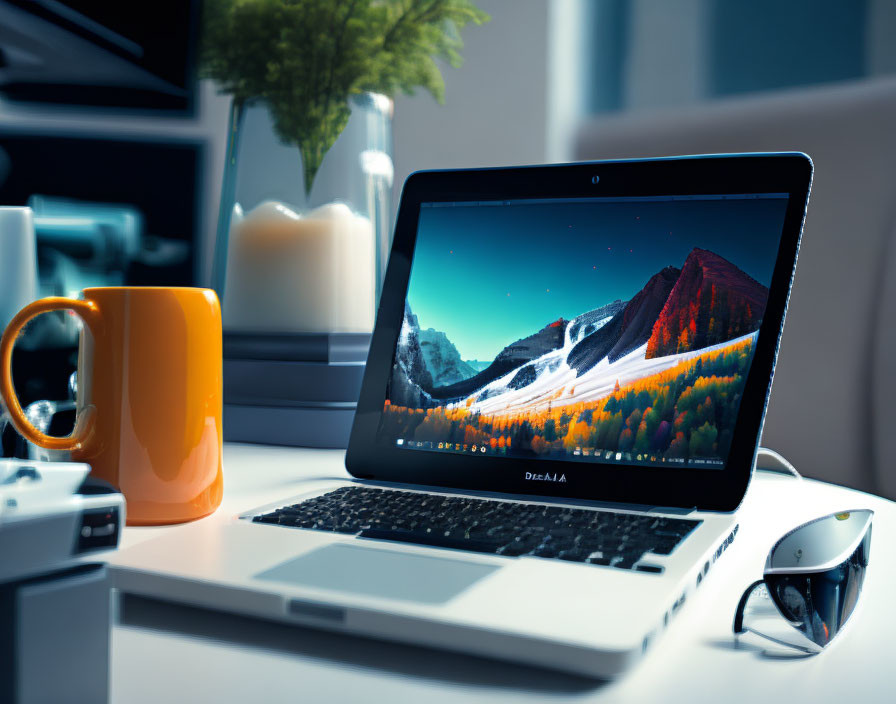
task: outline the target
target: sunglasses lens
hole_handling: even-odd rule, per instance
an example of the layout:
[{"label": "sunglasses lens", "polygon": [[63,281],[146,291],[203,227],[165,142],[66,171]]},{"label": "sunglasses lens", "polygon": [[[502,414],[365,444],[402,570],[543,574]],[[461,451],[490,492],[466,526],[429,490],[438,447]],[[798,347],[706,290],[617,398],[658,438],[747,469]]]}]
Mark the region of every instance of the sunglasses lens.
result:
[{"label": "sunglasses lens", "polygon": [[828,644],[846,622],[854,609],[863,584],[868,560],[868,549],[870,541],[870,525],[868,525],[865,536],[846,560],[829,569],[811,572],[789,574],[777,572],[764,575],[772,599],[784,617],[806,637],[822,647]]}]

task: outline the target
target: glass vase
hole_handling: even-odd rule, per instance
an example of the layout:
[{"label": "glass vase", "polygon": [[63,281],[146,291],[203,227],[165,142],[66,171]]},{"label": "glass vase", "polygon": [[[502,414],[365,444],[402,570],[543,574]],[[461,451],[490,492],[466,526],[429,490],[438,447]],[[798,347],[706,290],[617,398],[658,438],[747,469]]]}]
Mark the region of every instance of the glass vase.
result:
[{"label": "glass vase", "polygon": [[391,156],[392,100],[382,95],[367,93],[352,97],[348,124],[324,157],[310,191],[306,195],[301,154],[296,144],[285,144],[275,132],[272,114],[262,100],[232,105],[213,266],[213,284],[222,301],[224,331],[246,333],[370,333],[391,243],[390,213],[393,167]]}]

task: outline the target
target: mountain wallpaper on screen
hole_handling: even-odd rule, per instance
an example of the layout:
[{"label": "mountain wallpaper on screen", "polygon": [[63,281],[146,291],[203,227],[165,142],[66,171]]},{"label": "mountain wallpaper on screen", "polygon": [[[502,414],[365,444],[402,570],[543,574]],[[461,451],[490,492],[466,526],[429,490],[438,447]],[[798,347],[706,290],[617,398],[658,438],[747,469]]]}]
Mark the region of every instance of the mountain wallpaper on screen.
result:
[{"label": "mountain wallpaper on screen", "polygon": [[559,317],[527,336],[505,346],[487,366],[479,371],[462,361],[461,354],[445,334],[434,329],[423,330],[408,304],[397,346],[381,429],[392,437],[508,448],[520,453],[552,456],[583,452],[630,452],[667,459],[726,457],[746,375],[768,297],[768,289],[726,259],[706,249],[694,248],[679,268],[669,265],[652,275],[630,300],[606,302],[569,320]]},{"label": "mountain wallpaper on screen", "polygon": [[433,378],[433,386],[444,386],[459,382],[476,375],[479,370],[474,368],[462,359],[457,349],[444,332],[438,331],[432,328],[418,330],[417,335],[426,366]]},{"label": "mountain wallpaper on screen", "polygon": [[729,340],[757,329],[767,301],[768,290],[725,259],[709,251],[695,248],[689,256],[652,329],[647,348],[647,357],[651,358],[704,347]]},{"label": "mountain wallpaper on screen", "polygon": [[643,288],[605,325],[599,330],[581,340],[572,350],[568,357],[568,364],[581,373],[594,367],[597,363],[606,358],[612,363],[644,344],[650,336],[654,325],[660,312],[679,276],[680,270],[673,267],[666,267],[651,278]]}]

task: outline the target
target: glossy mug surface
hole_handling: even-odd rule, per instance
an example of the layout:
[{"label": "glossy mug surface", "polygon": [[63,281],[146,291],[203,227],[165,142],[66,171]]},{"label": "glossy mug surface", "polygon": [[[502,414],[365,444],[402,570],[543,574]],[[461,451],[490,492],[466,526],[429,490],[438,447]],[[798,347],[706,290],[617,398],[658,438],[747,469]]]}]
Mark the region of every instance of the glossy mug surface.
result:
[{"label": "glossy mug surface", "polygon": [[[16,429],[33,444],[52,450],[69,450],[73,460],[91,464],[92,475],[118,486],[127,500],[128,525],[151,525],[183,522],[209,515],[219,506],[222,496],[222,335],[220,305],[213,290],[193,288],[112,287],[84,289],[84,299],[46,298],[27,305],[9,323],[0,342],[0,392]],[[29,319],[40,313],[61,309],[73,310],[83,320],[78,363],[77,422],[69,437],[51,437],[37,430],[26,419],[13,389],[10,360],[15,339]]]}]

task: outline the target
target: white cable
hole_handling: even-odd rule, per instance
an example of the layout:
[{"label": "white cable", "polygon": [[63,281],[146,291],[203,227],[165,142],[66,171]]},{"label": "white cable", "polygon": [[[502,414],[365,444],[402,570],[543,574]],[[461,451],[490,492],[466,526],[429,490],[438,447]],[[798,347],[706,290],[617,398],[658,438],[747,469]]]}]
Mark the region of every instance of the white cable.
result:
[{"label": "white cable", "polygon": [[790,462],[779,453],[768,448],[760,447],[757,452],[754,468],[758,470],[790,475],[801,480],[802,476]]}]

